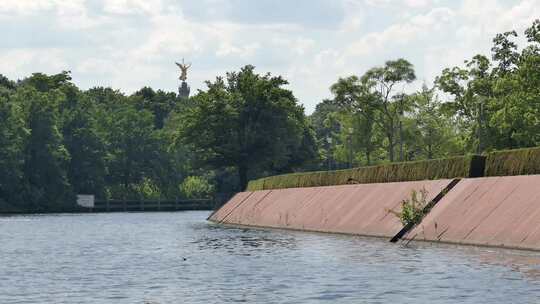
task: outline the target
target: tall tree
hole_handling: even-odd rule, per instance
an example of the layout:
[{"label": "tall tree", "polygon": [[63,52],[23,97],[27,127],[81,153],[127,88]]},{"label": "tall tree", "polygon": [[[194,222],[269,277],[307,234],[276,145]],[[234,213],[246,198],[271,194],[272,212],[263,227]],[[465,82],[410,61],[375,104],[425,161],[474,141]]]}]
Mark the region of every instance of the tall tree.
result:
[{"label": "tall tree", "polygon": [[125,198],[140,195],[135,189],[147,178],[152,176],[154,170],[158,170],[153,165],[153,160],[159,156],[157,150],[158,144],[157,137],[154,126],[154,117],[152,113],[146,110],[138,111],[132,106],[127,104],[110,114],[101,127],[107,130],[102,130],[106,135],[107,150],[108,152],[106,159],[108,170],[107,182],[108,182],[113,195]]},{"label": "tall tree", "polygon": [[24,146],[28,133],[25,127],[21,105],[10,101],[7,97],[0,95],[0,173],[0,200],[4,199],[14,204],[19,204],[22,199],[19,193],[23,190],[20,186],[22,181],[23,175],[24,156],[23,152]]},{"label": "tall tree", "polygon": [[450,118],[445,115],[442,110],[442,103],[435,94],[435,88],[430,88],[424,85],[421,90],[416,93],[411,95],[409,98],[413,104],[411,115],[418,132],[412,140],[417,144],[421,151],[421,157],[429,159],[438,158],[454,155],[461,155],[467,153],[460,145],[459,134],[457,134],[455,125]]},{"label": "tall tree", "polygon": [[149,87],[145,87],[140,90],[134,93],[133,98],[135,103],[139,109],[145,109],[151,111],[154,115],[156,129],[162,129],[165,123],[166,119],[174,108],[177,100],[177,97],[175,93],[167,93],[161,90],[155,91]]},{"label": "tall tree", "polygon": [[353,133],[360,134],[354,138],[358,140],[361,148],[364,152],[367,166],[371,164],[371,155],[375,148],[375,145],[373,141],[376,110],[376,99],[379,97],[371,91],[371,84],[368,78],[359,78],[355,76],[351,76],[347,78],[340,78],[337,83],[331,85],[331,91],[334,95],[334,99],[336,104],[340,105],[341,109],[357,117],[351,121],[351,125],[344,129],[352,128]]},{"label": "tall tree", "polygon": [[225,79],[219,77],[213,82],[207,81],[208,90],[199,92],[193,99],[194,105],[181,114],[183,125],[179,126],[179,135],[184,142],[193,146],[205,163],[215,168],[231,166],[237,168],[240,190],[245,188],[250,174],[256,175],[256,171],[292,169],[293,164],[297,165],[315,155],[306,155],[301,159],[294,155],[303,144],[311,144],[314,140],[305,138],[313,135],[306,131],[306,119],[302,109],[291,92],[283,88],[287,83],[283,78],[256,74],[253,66],[247,65],[238,72],[228,72]]},{"label": "tall tree", "polygon": [[69,153],[63,144],[58,110],[59,102],[66,97],[57,89],[46,93],[39,92],[30,86],[25,86],[18,89],[13,96],[13,101],[23,105],[26,124],[25,128],[30,132],[28,138],[25,143],[24,150],[25,159],[23,169],[24,177],[23,184],[26,188],[25,193],[25,199],[35,211],[52,209],[59,210],[73,207],[74,197],[67,177],[66,170],[70,157]]},{"label": "tall tree", "polygon": [[106,172],[105,161],[106,152],[104,139],[99,134],[97,123],[97,115],[96,104],[86,95],[81,93],[76,87],[70,86],[63,88],[69,92],[62,114],[63,122],[62,132],[64,140],[64,144],[71,156],[67,173],[71,184],[75,192],[81,194],[94,194],[100,197],[104,197],[105,193],[105,176]]},{"label": "tall tree", "polygon": [[[395,159],[396,131],[403,112],[399,102],[395,102],[394,97],[397,85],[413,82],[416,78],[413,65],[404,59],[396,59],[398,60],[387,61],[383,67],[378,67],[370,69],[362,76],[363,82],[367,83],[373,93],[377,95],[374,104],[375,109],[377,110],[376,121],[380,126],[384,133],[387,139],[387,147],[389,159],[392,163]],[[399,138],[400,142],[403,139]]]},{"label": "tall tree", "polygon": [[536,20],[524,33],[529,43],[517,56],[512,42],[507,42],[503,45],[509,45],[508,50],[504,48],[494,49],[494,58],[503,56],[498,54],[512,53],[513,63],[512,68],[509,72],[503,73],[499,72],[495,74],[494,94],[497,98],[494,102],[496,108],[489,122],[498,130],[498,139],[496,148],[510,148],[540,145],[540,139],[540,20]]},{"label": "tall tree", "polygon": [[448,111],[463,118],[464,126],[469,129],[471,146],[476,146],[476,153],[482,153],[489,144],[487,135],[489,126],[488,123],[489,117],[493,109],[490,108],[490,101],[493,97],[493,79],[491,73],[492,65],[488,58],[482,55],[475,55],[472,60],[465,62],[467,67],[463,68],[456,67],[443,70],[442,75],[436,78],[437,87],[446,93],[453,95],[454,99],[445,105]]}]

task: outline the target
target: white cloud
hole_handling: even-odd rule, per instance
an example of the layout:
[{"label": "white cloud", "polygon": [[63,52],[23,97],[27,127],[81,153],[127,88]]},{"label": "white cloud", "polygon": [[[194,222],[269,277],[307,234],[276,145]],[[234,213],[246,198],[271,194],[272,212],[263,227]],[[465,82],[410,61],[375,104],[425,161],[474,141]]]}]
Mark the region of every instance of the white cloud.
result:
[{"label": "white cloud", "polygon": [[0,14],[17,14],[26,15],[49,10],[54,9],[57,5],[61,4],[56,1],[44,0],[2,0],[0,3]]},{"label": "white cloud", "polygon": [[[259,21],[241,16],[253,16],[254,5],[244,7],[241,2],[233,7],[228,0],[181,1],[169,0],[96,0],[91,3],[81,0],[0,0],[0,23],[8,25],[7,36],[0,45],[0,72],[11,78],[20,78],[35,72],[57,73],[65,69],[72,69],[75,82],[83,88],[99,85],[117,88],[129,93],[145,85],[175,91],[178,84],[178,72],[173,63],[183,57],[194,64],[187,78],[193,92],[204,87],[203,81],[248,64],[256,65],[258,72],[283,75],[290,82],[289,86],[310,112],[319,101],[330,95],[328,88],[338,77],[364,73],[369,68],[399,57],[406,58],[415,65],[419,79],[429,83],[444,67],[460,64],[478,52],[488,54],[494,33],[515,29],[521,34],[540,14],[540,0],[341,0],[335,4],[343,18],[329,26],[324,19],[319,21],[326,26],[312,26],[313,20],[303,23],[290,16],[281,19],[277,16]],[[317,12],[309,16],[324,16],[324,12]],[[313,4],[313,10],[322,9]]]},{"label": "white cloud", "polygon": [[252,56],[260,47],[261,46],[257,43],[253,43],[243,46],[236,46],[226,43],[222,43],[219,47],[216,52],[217,57],[234,56],[243,56],[241,57]]},{"label": "white cloud", "polygon": [[365,21],[365,11],[362,4],[359,2],[351,0],[347,0],[343,2],[343,7],[345,14],[340,26],[340,32],[352,32],[360,30]]},{"label": "white cloud", "polygon": [[60,16],[79,14],[86,11],[85,2],[84,0],[71,0],[67,1],[59,0],[2,0],[0,3],[0,14],[4,14],[13,17],[18,15],[23,16],[35,15],[50,12],[54,12]]},{"label": "white cloud", "polygon": [[426,14],[417,15],[402,23],[394,24],[380,32],[369,33],[348,46],[346,52],[350,56],[365,56],[384,49],[412,43],[419,37],[424,36],[430,33],[432,34],[441,28],[446,23],[450,22],[454,16],[454,12],[448,8],[434,8]]},{"label": "white cloud", "polygon": [[0,52],[0,70],[7,75],[17,79],[21,79],[35,72],[56,73],[68,69],[68,65],[64,59],[65,53],[63,50],[55,48],[35,49],[16,49]]},{"label": "white cloud", "polygon": [[436,0],[364,0],[367,5],[373,6],[384,7],[404,5],[404,6],[412,8],[421,8],[429,6],[438,4],[440,1]]},{"label": "white cloud", "polygon": [[104,12],[114,14],[124,15],[135,14],[152,15],[159,14],[163,9],[163,4],[161,0],[105,0],[103,8]]},{"label": "white cloud", "polygon": [[405,0],[406,5],[410,7],[425,7],[431,4],[433,4],[434,1],[430,0]]}]

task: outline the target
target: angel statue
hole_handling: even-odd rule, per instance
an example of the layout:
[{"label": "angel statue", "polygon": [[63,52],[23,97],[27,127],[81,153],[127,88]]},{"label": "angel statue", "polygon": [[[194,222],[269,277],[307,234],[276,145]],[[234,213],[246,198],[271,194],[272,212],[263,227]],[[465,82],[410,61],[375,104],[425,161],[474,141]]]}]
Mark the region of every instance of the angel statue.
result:
[{"label": "angel statue", "polygon": [[187,64],[184,63],[184,59],[182,59],[182,63],[175,62],[178,67],[180,68],[181,72],[181,74],[179,78],[180,80],[185,81],[187,78],[187,70],[191,67],[191,63]]}]

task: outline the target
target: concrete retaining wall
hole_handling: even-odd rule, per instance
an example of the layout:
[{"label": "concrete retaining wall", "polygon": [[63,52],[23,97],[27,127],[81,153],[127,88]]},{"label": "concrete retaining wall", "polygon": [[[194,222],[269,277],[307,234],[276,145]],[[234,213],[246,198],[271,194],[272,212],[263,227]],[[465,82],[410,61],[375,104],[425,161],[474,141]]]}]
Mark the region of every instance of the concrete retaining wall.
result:
[{"label": "concrete retaining wall", "polygon": [[451,180],[366,184],[322,187],[269,190],[239,193],[209,218],[213,222],[264,227],[282,228],[394,238],[403,227],[397,217],[387,210],[400,211],[402,200],[410,198],[412,190],[427,189],[429,201],[440,193],[442,197],[424,218],[421,223],[405,234],[404,239],[525,249],[540,250],[540,175],[521,176],[470,178],[463,179],[447,192],[442,190],[450,186]]},{"label": "concrete retaining wall", "polygon": [[366,184],[304,188],[297,188],[243,192],[236,195],[226,204],[209,218],[213,222],[264,227],[283,228],[384,237],[392,237],[401,230],[402,225],[396,216],[388,212],[389,209],[399,211],[401,207],[401,201],[410,197],[412,191],[426,189],[430,200],[448,186],[451,180]]},{"label": "concrete retaining wall", "polygon": [[419,225],[405,236],[409,239],[447,242],[455,243],[540,250],[540,175],[522,176],[494,177],[468,179],[463,179],[444,197],[435,206]]}]

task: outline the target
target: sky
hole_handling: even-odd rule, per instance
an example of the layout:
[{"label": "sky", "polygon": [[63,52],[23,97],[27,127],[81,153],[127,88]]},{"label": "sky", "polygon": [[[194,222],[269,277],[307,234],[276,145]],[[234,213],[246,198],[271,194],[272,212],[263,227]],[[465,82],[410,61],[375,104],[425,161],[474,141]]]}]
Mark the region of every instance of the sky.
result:
[{"label": "sky", "polygon": [[540,14],[540,0],[261,0],[0,0],[0,73],[11,79],[21,79],[35,72],[52,74],[70,69],[75,84],[84,89],[99,86],[113,87],[129,94],[145,86],[168,91],[177,91],[179,70],[174,62],[183,59],[193,64],[187,76],[192,93],[205,88],[204,82],[248,64],[254,65],[257,72],[283,76],[299,101],[310,114],[318,102],[331,97],[329,88],[338,78],[362,74],[371,67],[383,65],[386,60],[405,58],[415,66],[418,81],[401,90],[413,90],[425,83],[430,85],[443,68],[457,65],[479,53],[489,55],[494,34],[514,29],[521,34]]}]

